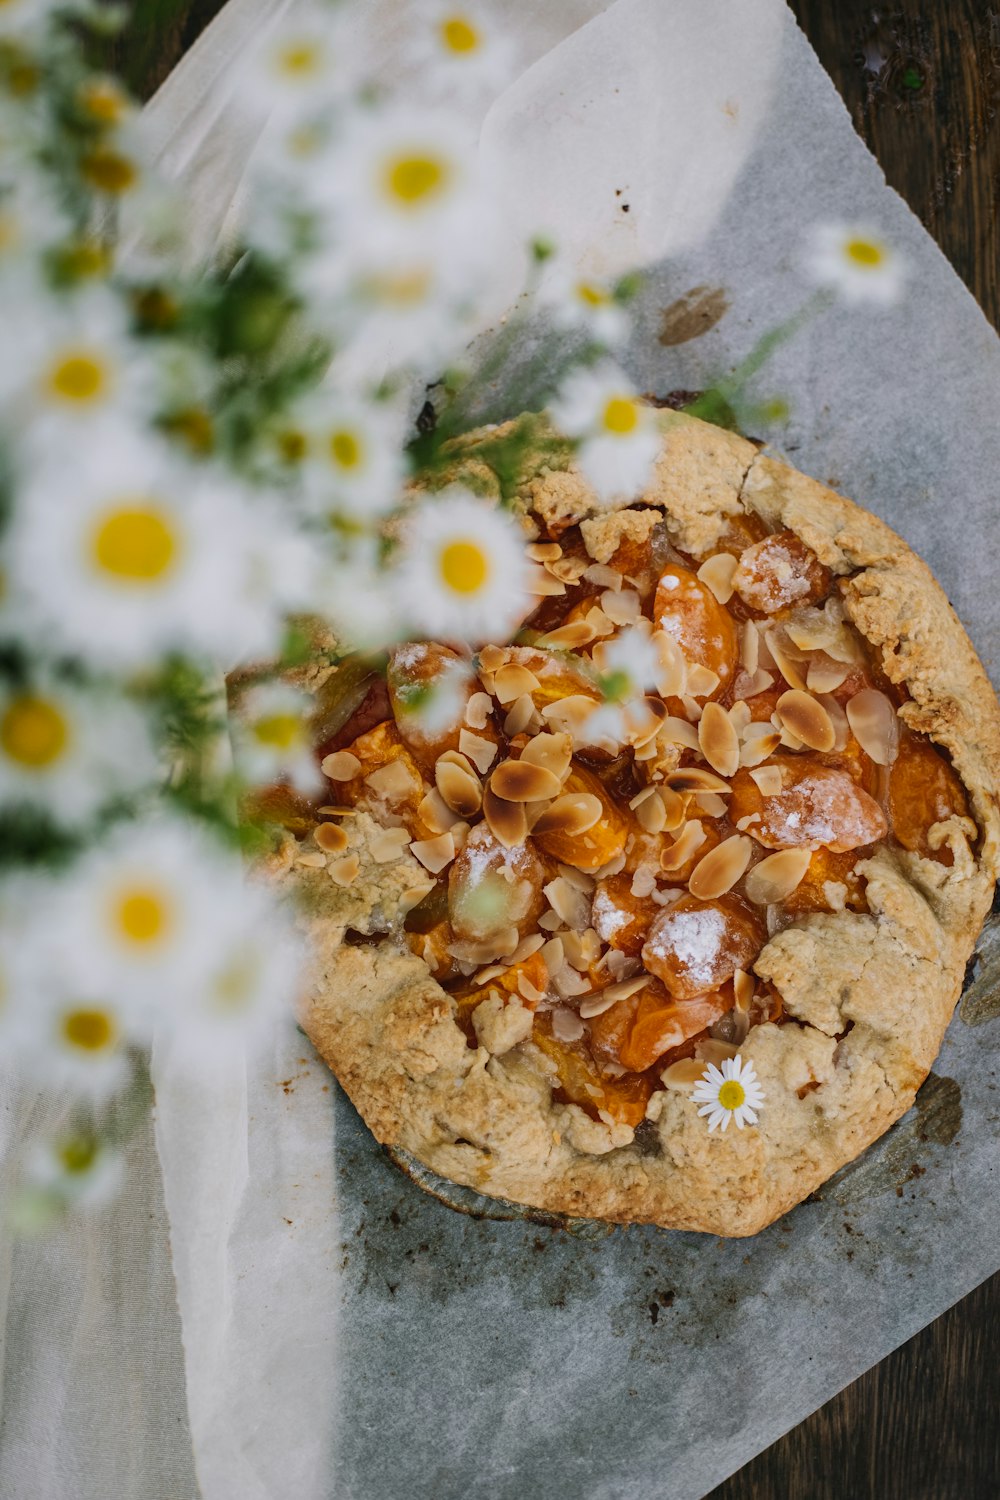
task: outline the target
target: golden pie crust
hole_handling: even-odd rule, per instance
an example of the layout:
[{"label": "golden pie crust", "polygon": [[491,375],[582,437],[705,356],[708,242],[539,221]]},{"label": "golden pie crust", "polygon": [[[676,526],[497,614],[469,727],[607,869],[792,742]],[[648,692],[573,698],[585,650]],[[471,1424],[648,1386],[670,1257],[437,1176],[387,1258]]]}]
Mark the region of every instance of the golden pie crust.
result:
[{"label": "golden pie crust", "polygon": [[[407,1150],[440,1176],[487,1194],[552,1212],[733,1236],[752,1235],[799,1202],[886,1131],[909,1108],[939,1049],[998,876],[1000,714],[992,688],[960,623],[925,564],[877,517],[734,435],[678,413],[659,412],[664,442],[652,482],[640,501],[608,514],[570,463],[526,465],[517,501],[551,523],[579,522],[590,556],[606,562],[623,533],[641,538],[662,517],[678,549],[701,556],[714,546],[729,516],[756,511],[770,529],[792,529],[845,584],[845,612],[869,643],[888,678],[910,692],[900,717],[946,750],[965,786],[979,835],[971,846],[958,818],[947,834],[954,857],[950,866],[885,845],[864,865],[869,913],[843,911],[802,916],[766,943],[753,968],[781,992],[787,1020],[753,1026],[740,1051],[755,1067],[766,1096],[758,1128],[709,1133],[688,1094],[667,1088],[654,1095],[638,1141],[630,1127],[595,1121],[574,1104],[558,1103],[529,1034],[531,1015],[515,1002],[477,1015],[478,1049],[455,1022],[455,1003],[414,954],[392,939],[354,946],[343,943],[344,931],[375,932],[399,916],[401,898],[428,875],[406,848],[390,862],[372,856],[377,826],[365,812],[343,822],[360,871],[350,886],[337,885],[326,870],[298,863],[291,848],[275,861],[275,878],[295,888],[313,956],[299,1020],[380,1142]],[[453,473],[483,494],[496,494],[496,479],[482,455],[495,432],[459,444]]]}]

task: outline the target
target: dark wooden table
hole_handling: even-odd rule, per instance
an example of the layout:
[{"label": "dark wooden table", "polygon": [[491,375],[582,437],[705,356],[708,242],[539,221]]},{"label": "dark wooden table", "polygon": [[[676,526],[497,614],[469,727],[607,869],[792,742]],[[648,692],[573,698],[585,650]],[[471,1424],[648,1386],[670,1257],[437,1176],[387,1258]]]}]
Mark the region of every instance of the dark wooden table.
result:
[{"label": "dark wooden table", "polygon": [[[907,0],[882,6],[863,0],[791,0],[792,8],[851,111],[855,126],[878,158],[890,184],[902,194],[943,249],[994,325],[1000,327],[1000,0]],[[1000,1327],[1000,1274],[996,1275],[713,1491],[710,1500],[995,1500],[1000,1494],[1000,1379],[993,1340]],[[215,13],[223,0],[136,0],[134,20],[108,54],[141,96],[149,96]]]}]

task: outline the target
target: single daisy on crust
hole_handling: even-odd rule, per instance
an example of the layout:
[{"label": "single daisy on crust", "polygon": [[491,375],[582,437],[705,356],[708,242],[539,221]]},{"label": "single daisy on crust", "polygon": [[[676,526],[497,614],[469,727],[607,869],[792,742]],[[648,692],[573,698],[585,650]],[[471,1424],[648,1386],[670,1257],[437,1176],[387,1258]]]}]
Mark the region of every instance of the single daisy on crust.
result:
[{"label": "single daisy on crust", "polygon": [[764,1102],[765,1097],[752,1062],[743,1063],[739,1053],[734,1058],[723,1060],[721,1069],[711,1062],[692,1092],[692,1100],[701,1106],[698,1111],[699,1116],[708,1116],[708,1131],[714,1131],[719,1125],[724,1132],[732,1119],[741,1131],[745,1124],[757,1125],[757,1111]]},{"label": "single daisy on crust", "polygon": [[574,370],[564,383],[551,406],[551,417],[557,428],[568,437],[581,440],[575,461],[604,504],[631,499],[641,492],[649,480],[662,441],[655,427],[652,410],[641,402],[628,379],[614,363],[607,359],[596,366]]},{"label": "single daisy on crust", "polygon": [[814,281],[833,290],[847,303],[890,305],[898,301],[905,283],[907,267],[901,255],[883,236],[869,226],[829,223],[815,226],[810,237],[807,255],[807,270]]},{"label": "single daisy on crust", "polygon": [[513,628],[526,611],[528,567],[522,534],[514,519],[460,487],[454,485],[422,503],[406,519],[403,535],[403,555],[396,571],[402,612],[417,630],[433,639],[481,642]]}]

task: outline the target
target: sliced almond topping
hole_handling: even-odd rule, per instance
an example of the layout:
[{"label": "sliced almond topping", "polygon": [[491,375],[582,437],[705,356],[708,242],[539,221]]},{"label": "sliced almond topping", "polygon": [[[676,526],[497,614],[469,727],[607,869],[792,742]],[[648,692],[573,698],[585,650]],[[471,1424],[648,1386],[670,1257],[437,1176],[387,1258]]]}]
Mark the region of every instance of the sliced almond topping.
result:
[{"label": "sliced almond topping", "polygon": [[792,645],[779,627],[767,632],[767,644],[776,665],[782,676],[792,689],[804,690],[806,686],[805,665],[808,659],[802,651]]},{"label": "sliced almond topping", "polygon": [[661,736],[666,743],[679,745],[692,750],[699,750],[698,732],[695,726],[685,720],[675,716],[667,716],[660,730]]},{"label": "sliced almond topping", "polygon": [[551,561],[544,565],[552,575],[567,584],[575,585],[585,570],[587,565],[585,559],[578,557],[563,557]]},{"label": "sliced almond topping", "polygon": [[727,777],[734,775],[739,766],[740,741],[726,711],[714,702],[708,702],[705,706],[698,728],[698,740],[703,756],[720,776]]},{"label": "sliced almond topping", "polygon": [[697,698],[708,698],[719,686],[721,678],[714,671],[699,664],[688,667],[687,676],[687,694]]},{"label": "sliced almond topping", "polygon": [[349,751],[341,750],[330,754],[324,757],[321,766],[323,773],[332,780],[339,781],[349,781],[356,777],[362,768],[362,764],[358,757]]},{"label": "sliced almond topping", "polygon": [[567,931],[562,937],[566,959],[572,966],[584,972],[597,963],[603,946],[600,938],[592,926],[580,931]]},{"label": "sliced almond topping", "polygon": [[531,560],[541,563],[554,561],[562,556],[562,547],[557,541],[530,543],[525,549],[528,556]]},{"label": "sliced almond topping", "polygon": [[658,630],[653,632],[650,639],[656,650],[660,665],[656,681],[656,689],[663,698],[683,696],[687,690],[687,665],[682,652],[676,641],[666,631]]},{"label": "sliced almond topping", "polygon": [[833,725],[835,736],[834,751],[838,753],[845,749],[851,736],[850,724],[844,708],[833,695],[826,695],[820,700],[827,712]]},{"label": "sliced almond topping", "polygon": [[535,644],[541,649],[577,650],[595,640],[595,630],[586,620],[576,620],[567,623],[539,637]]},{"label": "sliced almond topping", "polygon": [[531,831],[538,834],[556,831],[564,832],[572,836],[580,835],[596,825],[602,815],[604,809],[598,796],[588,793],[575,794],[571,793],[556,798],[533,823]]},{"label": "sliced almond topping", "polygon": [[497,746],[490,740],[478,736],[463,727],[459,735],[459,749],[473,764],[480,773],[486,775],[497,754]]},{"label": "sliced almond topping", "polygon": [[741,767],[757,767],[768,758],[780,744],[781,736],[769,725],[759,726],[764,732],[752,737],[748,736],[741,749],[740,757]]},{"label": "sliced almond topping", "polygon": [[357,853],[351,853],[328,864],[327,871],[330,877],[338,886],[347,887],[356,879],[360,869],[360,862]]},{"label": "sliced almond topping", "polygon": [[760,635],[753,621],[745,621],[741,627],[740,644],[740,655],[742,665],[747,673],[751,675],[756,672],[759,664],[759,657]]},{"label": "sliced almond topping", "polygon": [[899,732],[898,719],[894,706],[885,694],[875,689],[863,689],[852,697],[846,704],[846,713],[850,728],[864,751],[879,765],[891,765],[898,753]]},{"label": "sliced almond topping", "polygon": [[511,848],[523,843],[528,833],[528,823],[523,804],[506,801],[498,796],[490,786],[486,786],[483,796],[483,810],[487,824],[494,835],[505,847]]},{"label": "sliced almond topping", "polygon": [[736,699],[742,701],[764,692],[774,684],[775,678],[772,673],[762,667],[758,667],[753,673],[742,673],[738,676],[734,690]]},{"label": "sliced almond topping", "polygon": [[325,816],[353,817],[357,815],[357,809],[338,805],[322,805],[317,810],[319,814]]},{"label": "sliced almond topping", "polygon": [[487,723],[493,706],[490,696],[484,692],[476,692],[471,695],[467,704],[465,712],[465,722],[471,729],[484,729]]},{"label": "sliced almond topping", "polygon": [[810,863],[811,850],[803,848],[790,848],[778,851],[766,857],[748,873],[745,885],[747,897],[757,905],[769,905],[782,901],[795,890],[803,878]]},{"label": "sliced almond topping", "polygon": [[343,828],[339,825],[331,823],[323,823],[316,828],[314,836],[317,846],[326,853],[341,853],[348,847],[348,837]]},{"label": "sliced almond topping", "polygon": [[761,816],[760,812],[753,812],[742,817],[736,820],[736,827],[739,831],[743,832],[752,828],[754,824],[761,822]]},{"label": "sliced almond topping", "polygon": [[585,618],[595,632],[595,636],[603,638],[613,634],[616,626],[599,606],[594,606],[588,612]]},{"label": "sliced almond topping", "polygon": [[681,828],[686,818],[686,800],[684,796],[666,786],[658,787],[658,794],[665,808],[665,821],[663,831],[670,833],[674,833]]},{"label": "sliced almond topping", "polygon": [[770,766],[763,766],[751,769],[750,775],[763,796],[771,796],[779,794],[783,788],[783,780],[780,767],[774,765]]},{"label": "sliced almond topping", "polygon": [[524,666],[514,663],[507,663],[499,668],[495,675],[495,695],[504,706],[512,703],[524,694],[530,694],[538,690],[540,684],[534,673]]},{"label": "sliced almond topping", "polygon": [[450,832],[445,832],[430,840],[411,841],[410,848],[415,857],[433,874],[437,874],[455,858],[455,842]]},{"label": "sliced almond topping", "polygon": [[583,1036],[585,1028],[579,1015],[576,1011],[564,1006],[558,1006],[551,1011],[553,1036],[558,1040],[566,1042],[573,1042]]},{"label": "sliced almond topping", "polygon": [[420,819],[432,833],[438,834],[452,830],[460,820],[459,815],[448,807],[440,793],[435,786],[421,800],[417,809]]},{"label": "sliced almond topping", "polygon": [[748,704],[744,701],[736,701],[729,710],[729,718],[738,735],[742,735],[751,721],[751,712]]},{"label": "sliced almond topping", "polygon": [[844,682],[850,670],[849,664],[837,662],[824,654],[813,658],[809,663],[806,676],[806,684],[809,691],[818,694],[827,694],[832,692]]},{"label": "sliced almond topping", "polygon": [[562,920],[554,910],[550,910],[542,913],[538,920],[538,927],[547,931],[555,931],[563,927]]},{"label": "sliced almond topping", "polygon": [[434,889],[436,882],[432,880],[413,885],[400,895],[398,904],[400,912],[404,915],[413,909]]},{"label": "sliced almond topping", "polygon": [[711,591],[719,603],[725,605],[733,595],[733,577],[740,561],[729,553],[720,553],[706,560],[698,570],[697,576]]},{"label": "sliced almond topping", "polygon": [[327,863],[326,855],[319,851],[306,851],[297,856],[295,861],[296,865],[308,868],[325,868]]},{"label": "sliced almond topping", "polygon": [[552,977],[552,986],[562,999],[575,998],[584,994],[590,993],[592,988],[589,977],[582,974],[570,965],[567,964]]},{"label": "sliced almond topping", "polygon": [[733,977],[736,1008],[742,1012],[748,1011],[753,998],[755,987],[753,976],[742,969],[737,969]]},{"label": "sliced almond topping", "polygon": [[701,1063],[704,1071],[704,1065],[710,1063],[719,1064],[736,1056],[739,1050],[738,1046],[730,1042],[726,1042],[707,1036],[696,1044],[696,1057]]},{"label": "sliced almond topping", "polygon": [[579,1015],[584,1019],[591,1019],[603,1013],[616,1003],[615,997],[609,997],[608,988],[580,1002]]},{"label": "sliced almond topping", "polygon": [[482,789],[480,781],[466,761],[464,765],[444,754],[435,764],[435,784],[447,807],[463,818],[469,818],[479,811],[482,803]]},{"label": "sliced almond topping", "polygon": [[695,794],[694,802],[699,811],[713,818],[724,817],[728,809],[726,802],[715,792],[702,792]]},{"label": "sliced almond topping", "polygon": [[541,801],[557,796],[561,788],[560,779],[545,767],[529,761],[519,760],[508,760],[501,763],[492,774],[490,785],[495,794],[507,801],[520,803]]},{"label": "sliced almond topping", "polygon": [[618,571],[605,564],[593,563],[587,567],[582,575],[584,579],[598,587],[618,592],[623,586],[623,575]]},{"label": "sliced almond topping", "polygon": [[550,975],[560,970],[565,962],[565,954],[563,942],[561,937],[553,937],[544,943],[540,951],[540,955]]},{"label": "sliced almond topping", "polygon": [[520,941],[517,947],[511,955],[511,965],[517,964],[522,962],[544,946],[545,940],[542,934],[535,932],[527,935]]},{"label": "sliced almond topping", "polygon": [[610,590],[602,594],[600,602],[602,610],[615,625],[624,626],[639,620],[641,610],[641,602],[639,596],[634,590],[621,589],[617,591]]},{"label": "sliced almond topping", "polygon": [[[534,597],[549,597],[566,595],[566,585],[562,580],[554,576],[544,567],[528,567],[525,582],[525,590]],[[555,566],[550,563],[547,567]]]},{"label": "sliced almond topping", "polygon": [[753,840],[740,834],[734,834],[706,854],[695,868],[688,882],[688,887],[692,894],[700,899],[714,899],[728,892],[745,872],[753,850]]},{"label": "sliced almond topping", "polygon": [[544,886],[543,891],[551,906],[568,928],[583,931],[589,924],[590,902],[586,895],[577,889],[563,876],[558,876],[553,880]]},{"label": "sliced almond topping", "polygon": [[709,791],[721,794],[729,794],[731,789],[727,782],[714,773],[699,767],[681,767],[668,773],[665,779],[666,785],[674,791],[694,793]]},{"label": "sliced almond topping", "polygon": [[646,833],[653,835],[663,832],[667,821],[667,811],[664,802],[656,788],[647,789],[650,794],[638,802],[634,798],[632,804],[635,811],[637,820]]},{"label": "sliced almond topping", "polygon": [[776,713],[782,728],[788,730],[805,745],[820,752],[828,752],[833,749],[836,737],[832,720],[823,705],[806,691],[792,690],[782,694],[777,701]]},{"label": "sliced almond topping", "polygon": [[544,997],[544,992],[538,989],[531,981],[525,973],[518,976],[517,987],[519,994],[532,1005],[537,1005]]},{"label": "sliced almond topping", "polygon": [[661,1072],[660,1077],[664,1087],[679,1092],[689,1092],[704,1075],[706,1070],[706,1061],[692,1057],[682,1059],[672,1064]]},{"label": "sliced almond topping", "polygon": [[369,849],[372,859],[378,863],[388,863],[399,859],[410,838],[407,828],[393,828],[377,829],[369,842]]},{"label": "sliced almond topping", "polygon": [[506,660],[506,653],[503,648],[493,644],[487,644],[480,649],[479,656],[480,664],[488,671],[495,673]]},{"label": "sliced almond topping", "polygon": [[509,739],[527,730],[535,711],[531,696],[526,694],[516,700],[508,713],[504,722],[504,731]]},{"label": "sliced almond topping", "polygon": [[700,821],[692,820],[684,825],[672,846],[660,854],[660,869],[668,874],[680,869],[689,861],[705,841],[706,835],[704,828]]},{"label": "sliced almond topping", "polygon": [[416,783],[416,778],[407,762],[403,758],[399,757],[375,769],[364,778],[365,784],[378,794],[392,800],[398,800],[407,796],[411,793]]},{"label": "sliced almond topping", "polygon": [[572,694],[544,706],[541,710],[542,717],[548,722],[556,724],[565,724],[570,732],[580,729],[593,712],[596,706],[597,700],[582,694]]},{"label": "sliced almond topping", "polygon": [[570,735],[563,733],[542,732],[534,736],[523,748],[521,754],[521,761],[539,766],[549,771],[562,782],[569,771],[572,753],[572,741]]},{"label": "sliced almond topping", "polygon": [[456,940],[446,945],[446,951],[461,963],[467,963],[475,966],[508,958],[516,948],[519,940],[518,928],[510,926],[484,940]]}]

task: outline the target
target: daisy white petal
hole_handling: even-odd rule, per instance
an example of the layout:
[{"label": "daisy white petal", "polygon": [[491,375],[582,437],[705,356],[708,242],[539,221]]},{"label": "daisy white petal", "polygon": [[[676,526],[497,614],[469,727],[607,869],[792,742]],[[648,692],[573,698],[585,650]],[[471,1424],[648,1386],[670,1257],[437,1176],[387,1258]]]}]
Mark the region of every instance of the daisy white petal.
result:
[{"label": "daisy white petal", "polygon": [[720,1125],[724,1132],[732,1118],[739,1130],[758,1123],[757,1109],[763,1104],[765,1095],[757,1080],[753,1062],[744,1063],[738,1053],[734,1058],[723,1060],[721,1071],[713,1064],[708,1065],[692,1092],[692,1101],[701,1105],[698,1111],[699,1116],[708,1116],[710,1132]]},{"label": "daisy white petal", "polygon": [[652,410],[640,403],[629,381],[612,363],[606,362],[594,367],[577,369],[568,377],[551,407],[552,422],[567,436],[581,440],[576,461],[598,495],[605,503],[634,498],[648,483],[660,445]]},{"label": "daisy white petal", "polygon": [[407,469],[403,448],[406,432],[406,413],[384,402],[368,402],[321,389],[293,417],[304,437],[305,447],[299,470],[307,499],[312,509],[323,514],[334,512],[362,521],[380,516],[398,503],[399,491]]},{"label": "daisy white petal", "polygon": [[329,6],[308,4],[295,6],[293,13],[275,26],[264,27],[241,72],[239,83],[240,100],[255,113],[272,115],[279,124],[289,118],[298,121],[323,108],[348,98],[361,76],[361,63],[356,36],[349,36],[345,18],[337,16]]},{"label": "daisy white petal", "polygon": [[320,788],[323,779],[319,772],[313,752],[308,716],[313,704],[308,695],[287,683],[275,681],[254,687],[241,699],[236,713],[230,721],[237,763],[247,780],[261,784],[285,779],[306,795]]},{"label": "daisy white petal", "polygon": [[444,99],[471,98],[479,101],[499,92],[510,78],[514,62],[513,38],[502,31],[498,20],[478,4],[451,3],[447,0],[434,0],[417,8],[410,52],[415,64],[419,65],[421,91],[430,96]]},{"label": "daisy white petal", "polygon": [[829,224],[816,225],[810,237],[806,254],[806,269],[812,280],[835,291],[846,303],[890,305],[899,299],[906,280],[907,266],[901,254],[879,233],[867,225]]},{"label": "daisy white petal", "polygon": [[67,1132],[50,1141],[37,1142],[29,1154],[24,1169],[23,1180],[26,1186],[56,1196],[75,1209],[88,1210],[103,1206],[117,1196],[124,1179],[124,1158],[119,1151],[88,1134]]},{"label": "daisy white petal", "polygon": [[597,278],[590,277],[558,258],[547,273],[538,293],[539,304],[550,312],[554,322],[561,328],[583,330],[596,340],[610,346],[618,345],[628,337],[630,322],[626,309],[616,299],[613,292]]}]

